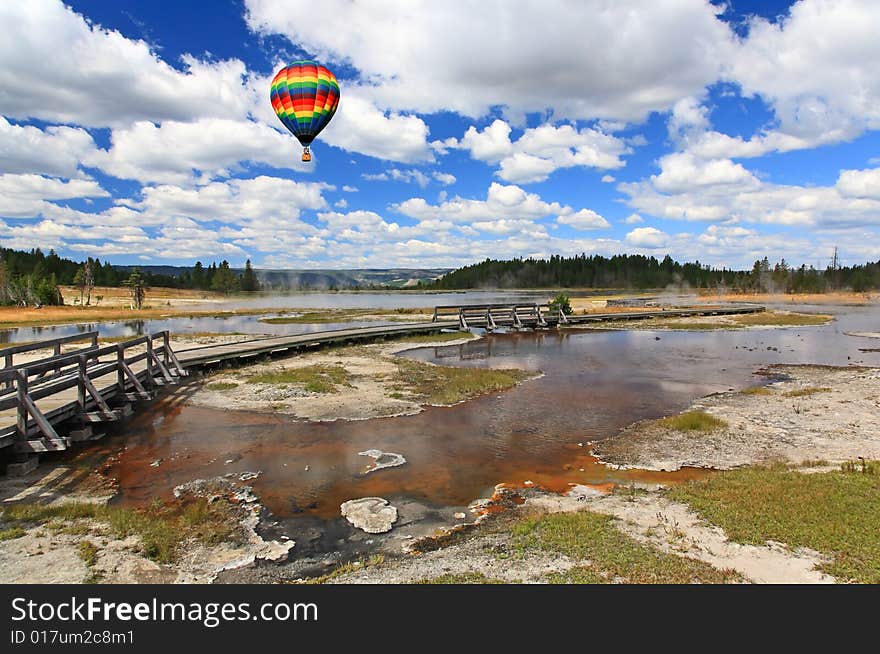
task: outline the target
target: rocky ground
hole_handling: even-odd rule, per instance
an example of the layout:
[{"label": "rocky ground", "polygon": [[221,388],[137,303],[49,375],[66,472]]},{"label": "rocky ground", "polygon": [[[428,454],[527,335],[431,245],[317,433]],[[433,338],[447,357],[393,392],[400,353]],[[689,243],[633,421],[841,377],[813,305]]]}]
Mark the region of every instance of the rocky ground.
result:
[{"label": "rocky ground", "polygon": [[710,431],[680,431],[666,427],[660,421],[644,421],[633,425],[614,438],[595,444],[593,452],[610,464],[651,469],[674,470],[682,466],[725,468],[776,461],[800,462],[817,459],[838,462],[861,456],[870,459],[880,458],[880,368],[838,368],[811,366],[771,366],[764,371],[772,381],[763,389],[749,389],[744,392],[728,392],[701,398],[691,409],[706,412],[726,422],[726,426]]}]

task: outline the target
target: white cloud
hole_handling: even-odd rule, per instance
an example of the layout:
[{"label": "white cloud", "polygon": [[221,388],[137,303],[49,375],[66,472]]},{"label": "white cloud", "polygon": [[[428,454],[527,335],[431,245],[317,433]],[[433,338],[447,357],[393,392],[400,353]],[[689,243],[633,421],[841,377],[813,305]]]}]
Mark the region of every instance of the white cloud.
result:
[{"label": "white cloud", "polygon": [[644,220],[638,213],[633,213],[628,216],[622,221],[625,224],[630,224],[628,225],[636,224],[640,224],[644,222]]},{"label": "white cloud", "polygon": [[178,186],[166,185],[144,188],[142,201],[129,203],[132,208],[142,212],[146,218],[155,217],[160,219],[187,218],[197,221],[216,221],[235,224],[244,224],[258,222],[269,230],[282,229],[313,229],[298,220],[302,209],[322,209],[328,206],[322,194],[322,190],[333,190],[330,186],[322,183],[302,182],[266,176],[259,176],[252,179],[233,179],[223,182],[215,182],[196,188],[182,188]]},{"label": "white cloud", "polygon": [[[382,107],[431,113],[446,109],[473,117],[485,115],[492,106],[507,106],[512,116],[551,109],[557,119],[591,119],[597,117],[639,121],[651,111],[665,109],[684,96],[695,94],[717,77],[724,56],[733,43],[729,28],[715,16],[718,10],[703,0],[681,0],[671,3],[645,3],[638,0],[571,2],[552,0],[540,3],[503,0],[472,0],[453,3],[380,1],[362,4],[339,0],[326,0],[322,5],[320,30],[301,18],[315,9],[308,0],[247,0],[247,20],[251,28],[263,34],[282,34],[325,61],[343,61],[358,68],[370,84],[369,93]],[[389,29],[389,16],[394,16],[393,29]]]},{"label": "white cloud", "polygon": [[546,124],[525,130],[521,137],[513,142],[510,137],[512,129],[506,121],[496,120],[480,132],[471,125],[457,146],[469,150],[473,158],[491,163],[500,163],[500,169],[497,174],[502,180],[519,183],[539,182],[546,180],[551,173],[559,168],[584,167],[603,169],[621,168],[625,163],[619,158],[630,151],[624,142],[614,136],[593,128],[578,129],[568,124],[557,126]]},{"label": "white cloud", "polygon": [[57,0],[29,0],[25,2],[0,2],[0,24],[7,26],[0,44],[0,114],[23,119],[33,117],[53,122],[70,122],[93,127],[124,125],[137,120],[189,120],[205,116],[242,118],[247,115],[251,102],[243,84],[245,65],[237,60],[206,63],[187,56],[183,62],[186,71],[176,70],[160,59],[146,42],[127,39],[118,32],[92,25]]},{"label": "white cloud", "polygon": [[704,171],[691,171],[691,184],[687,174],[670,175],[662,185],[657,183],[662,174],[643,182],[619,185],[619,189],[629,196],[628,204],[643,213],[667,219],[733,223],[743,222],[812,227],[849,227],[856,228],[880,224],[880,199],[867,195],[873,191],[871,171],[842,171],[836,186],[806,186],[770,184],[742,174],[727,163],[717,169],[718,174]]},{"label": "white cloud", "polygon": [[83,160],[96,150],[96,146],[90,134],[82,129],[63,126],[50,126],[43,130],[33,126],[20,126],[9,123],[4,117],[0,116],[0,173],[32,173],[71,178],[84,176],[79,167]]},{"label": "white cloud", "polygon": [[321,133],[320,140],[343,149],[383,159],[405,163],[411,163],[434,160],[434,155],[427,141],[429,130],[425,122],[417,116],[382,111],[354,85],[347,85],[344,89],[337,112],[332,121]]},{"label": "white cloud", "polygon": [[74,179],[65,181],[34,174],[2,174],[0,178],[0,215],[8,217],[33,217],[39,215],[44,208],[51,206],[48,201],[53,201],[95,197],[108,197],[109,195],[98,183],[90,179]]},{"label": "white cloud", "polygon": [[392,207],[396,211],[419,220],[440,219],[460,223],[469,223],[482,220],[506,219],[511,220],[534,220],[553,214],[560,214],[573,211],[555,202],[547,203],[536,194],[528,193],[519,187],[512,185],[506,186],[493,182],[489,187],[486,200],[474,200],[457,197],[436,205],[431,205],[421,198],[412,198]]},{"label": "white cloud", "polygon": [[198,175],[205,181],[220,176],[227,176],[245,161],[304,172],[314,170],[314,165],[309,166],[301,162],[298,141],[262,124],[246,120],[232,120],[208,118],[191,123],[165,121],[159,127],[148,121],[138,122],[127,128],[114,129],[112,133],[112,146],[109,151],[101,151],[87,158],[88,164],[100,167],[103,171],[117,177],[137,180],[143,183],[156,182],[174,184],[193,182]]},{"label": "white cloud", "polygon": [[857,170],[848,170],[842,171],[835,186],[841,194],[846,197],[880,199],[880,168]]},{"label": "white cloud", "polygon": [[601,178],[601,182],[606,183],[612,183],[617,180],[614,176],[606,174]]},{"label": "white cloud", "polygon": [[652,249],[663,248],[668,245],[670,240],[669,235],[653,227],[640,227],[632,230],[626,236],[626,242],[632,246]]},{"label": "white cloud", "polygon": [[[866,130],[880,128],[880,77],[875,73],[880,67],[880,42],[877,38],[877,27],[880,23],[880,3],[867,0],[807,0],[793,4],[785,19],[772,23],[762,18],[752,18],[748,34],[726,66],[726,76],[740,84],[745,95],[759,95],[770,103],[778,121],[778,130],[762,135],[750,146],[763,151],[793,149],[853,138]],[[721,156],[736,156],[727,151]]]},{"label": "white cloud", "polygon": [[654,187],[661,192],[678,193],[701,187],[723,187],[726,193],[736,188],[754,187],[761,182],[740,164],[724,159],[706,161],[698,159],[690,153],[684,152],[666,155],[660,159],[661,173],[651,178]]},{"label": "white cloud", "polygon": [[557,223],[567,225],[579,230],[588,230],[605,229],[610,227],[610,223],[603,217],[597,213],[589,209],[582,209],[579,211],[557,217]]}]

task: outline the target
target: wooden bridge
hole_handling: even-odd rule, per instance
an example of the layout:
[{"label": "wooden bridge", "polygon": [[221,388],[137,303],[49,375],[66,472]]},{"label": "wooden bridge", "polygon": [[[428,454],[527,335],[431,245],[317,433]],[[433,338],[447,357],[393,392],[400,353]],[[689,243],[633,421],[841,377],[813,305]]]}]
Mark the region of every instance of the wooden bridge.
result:
[{"label": "wooden bridge", "polygon": [[509,304],[461,305],[442,305],[434,307],[433,322],[457,321],[459,329],[482,328],[491,331],[502,327],[518,329],[531,329],[599,322],[637,320],[660,317],[669,318],[677,317],[743,314],[760,312],[766,309],[762,306],[741,306],[731,307],[709,306],[702,307],[584,314],[585,315],[568,314],[547,304]]},{"label": "wooden bridge", "polygon": [[[0,449],[14,458],[7,468],[8,474],[24,474],[35,466],[38,453],[65,450],[74,442],[100,438],[103,434],[93,434],[93,427],[118,420],[132,413],[131,403],[152,399],[161,388],[178,382],[187,375],[187,369],[278,354],[285,354],[330,344],[353,343],[400,336],[482,328],[490,331],[500,328],[527,329],[572,326],[585,323],[667,317],[737,314],[763,311],[764,307],[711,307],[579,315],[567,315],[544,304],[487,304],[436,306],[432,322],[362,327],[282,336],[262,337],[240,342],[183,349],[175,353],[170,346],[170,332],[164,331],[101,347],[95,331],[0,349],[3,366],[0,370]],[[52,347],[53,356],[16,363],[16,356]],[[62,354],[62,345],[85,343],[81,346]]]}]

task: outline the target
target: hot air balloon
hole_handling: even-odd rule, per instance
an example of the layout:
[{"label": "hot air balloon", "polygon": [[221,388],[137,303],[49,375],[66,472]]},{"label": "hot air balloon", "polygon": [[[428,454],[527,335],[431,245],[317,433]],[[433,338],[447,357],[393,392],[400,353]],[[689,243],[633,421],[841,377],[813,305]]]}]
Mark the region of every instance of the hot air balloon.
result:
[{"label": "hot air balloon", "polygon": [[279,119],[303,146],[302,161],[307,162],[311,160],[310,145],[314,139],[330,121],[335,113],[339,103],[340,91],[335,75],[322,65],[310,60],[294,61],[279,71],[274,78],[271,85],[270,97],[273,108]]}]

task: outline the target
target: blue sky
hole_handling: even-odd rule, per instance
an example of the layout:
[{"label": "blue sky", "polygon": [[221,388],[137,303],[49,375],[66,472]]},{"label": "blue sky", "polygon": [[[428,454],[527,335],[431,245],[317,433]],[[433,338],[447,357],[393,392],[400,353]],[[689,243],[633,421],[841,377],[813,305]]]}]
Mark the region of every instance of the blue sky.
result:
[{"label": "blue sky", "polygon": [[[746,268],[759,257],[825,267],[835,246],[846,264],[880,259],[880,3],[869,0],[804,0],[794,2],[676,0],[563,3],[474,0],[455,3],[244,0],[233,2],[33,1],[0,6],[0,245],[17,248],[48,247],[73,258],[95,256],[121,264],[179,264],[227,259],[235,266],[250,258],[257,267],[321,268],[458,266],[491,257],[640,253]],[[299,162],[300,147],[274,116],[268,98],[268,84],[281,64],[301,57],[315,58],[333,70],[341,82],[340,110],[314,144],[312,164]]]}]

